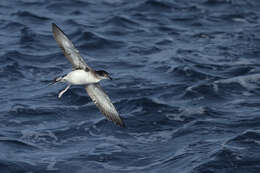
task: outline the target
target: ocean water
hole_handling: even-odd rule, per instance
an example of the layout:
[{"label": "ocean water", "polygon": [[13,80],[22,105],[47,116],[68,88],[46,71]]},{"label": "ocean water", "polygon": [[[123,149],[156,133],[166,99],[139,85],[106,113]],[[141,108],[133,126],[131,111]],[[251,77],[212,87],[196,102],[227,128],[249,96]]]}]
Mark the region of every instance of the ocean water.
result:
[{"label": "ocean water", "polygon": [[[0,0],[0,163],[0,173],[110,173],[145,173],[260,173],[260,9],[260,0],[88,0]],[[128,128],[121,128],[106,120],[89,98],[83,87],[74,86],[59,100],[56,94],[66,86],[61,84],[49,87],[46,86],[53,78],[68,73],[71,69],[71,65],[66,59],[52,36],[51,23],[56,23],[70,38],[90,66],[98,70],[102,69],[111,73],[114,81],[102,81],[101,85],[113,101],[125,122]]]}]

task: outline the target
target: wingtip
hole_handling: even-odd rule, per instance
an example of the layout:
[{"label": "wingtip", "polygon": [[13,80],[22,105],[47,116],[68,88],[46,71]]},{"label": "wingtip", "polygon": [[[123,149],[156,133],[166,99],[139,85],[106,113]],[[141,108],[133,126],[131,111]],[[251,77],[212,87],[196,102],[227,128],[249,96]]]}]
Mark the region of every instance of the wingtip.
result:
[{"label": "wingtip", "polygon": [[59,26],[54,23],[52,23],[52,31],[54,35],[54,37],[56,40],[56,42],[58,38],[59,40],[61,38],[69,40],[66,35],[60,27],[57,27]]},{"label": "wingtip", "polygon": [[124,123],[120,126],[123,128],[126,128],[126,125]]},{"label": "wingtip", "polygon": [[123,128],[126,128],[126,126],[124,122],[121,117],[116,118],[118,119],[108,118],[108,119],[114,123],[114,124],[119,126]]},{"label": "wingtip", "polygon": [[119,120],[121,121],[117,123],[120,127],[125,128],[126,128],[126,126],[122,119]]},{"label": "wingtip", "polygon": [[50,24],[52,25],[52,29],[53,29],[58,26],[54,23]]},{"label": "wingtip", "polygon": [[52,31],[55,32],[56,30],[60,30],[58,26],[54,23],[52,23]]}]

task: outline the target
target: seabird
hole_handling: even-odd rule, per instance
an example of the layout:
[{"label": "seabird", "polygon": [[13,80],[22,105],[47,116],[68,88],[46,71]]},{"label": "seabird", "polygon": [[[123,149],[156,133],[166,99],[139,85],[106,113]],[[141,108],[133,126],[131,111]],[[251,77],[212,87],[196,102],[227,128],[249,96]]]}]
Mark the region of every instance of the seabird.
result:
[{"label": "seabird", "polygon": [[68,83],[67,87],[58,94],[58,99],[73,85],[81,85],[85,86],[86,91],[92,100],[103,114],[107,117],[106,118],[112,121],[116,124],[122,127],[125,127],[125,125],[116,109],[115,108],[110,99],[101,87],[99,82],[104,79],[108,79],[113,80],[109,75],[109,73],[103,70],[96,71],[86,64],[84,60],[79,53],[79,52],[65,34],[57,25],[53,23],[52,26],[52,31],[55,39],[58,44],[63,51],[64,55],[69,60],[73,67],[72,71],[66,75],[61,77],[55,78],[52,84],[59,82]]}]

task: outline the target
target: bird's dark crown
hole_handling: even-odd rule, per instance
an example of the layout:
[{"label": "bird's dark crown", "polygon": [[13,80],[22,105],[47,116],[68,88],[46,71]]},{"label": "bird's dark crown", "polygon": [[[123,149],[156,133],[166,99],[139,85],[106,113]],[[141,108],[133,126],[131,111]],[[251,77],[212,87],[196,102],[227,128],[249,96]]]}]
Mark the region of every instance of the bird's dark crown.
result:
[{"label": "bird's dark crown", "polygon": [[109,74],[109,73],[103,70],[96,70],[98,71],[94,71],[100,76],[108,76]]}]

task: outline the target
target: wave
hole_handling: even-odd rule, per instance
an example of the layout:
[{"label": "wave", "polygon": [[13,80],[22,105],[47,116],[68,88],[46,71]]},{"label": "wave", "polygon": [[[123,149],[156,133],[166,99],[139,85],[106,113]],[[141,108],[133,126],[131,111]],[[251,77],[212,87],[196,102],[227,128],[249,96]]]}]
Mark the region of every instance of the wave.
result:
[{"label": "wave", "polygon": [[255,148],[256,149],[260,144],[260,131],[258,130],[249,130],[251,129],[247,130],[241,134],[240,134],[233,138],[229,140],[224,144],[228,146],[226,147],[237,147],[246,148],[250,147],[251,149]]},{"label": "wave", "polygon": [[[260,121],[259,114],[259,46],[259,1],[227,0],[174,1],[166,0],[138,0],[130,1],[116,0],[88,1],[84,0],[66,1],[22,0],[18,1],[6,1],[0,5],[1,24],[0,31],[0,81],[0,172],[165,172],[182,172],[186,173],[205,172],[259,172],[259,147],[260,143],[259,128]],[[72,41],[90,66],[98,70],[103,69],[111,73],[114,81],[102,81],[101,85],[111,99],[126,124],[127,128],[121,128],[106,119],[91,100],[82,86],[74,86],[66,92],[60,100],[56,94],[66,86],[64,84],[45,87],[53,78],[65,74],[71,70],[71,64],[67,61],[52,35],[51,23],[57,23]]]},{"label": "wave", "polygon": [[16,33],[20,31],[22,28],[26,27],[27,26],[21,23],[16,21],[12,22],[10,21],[6,21],[6,24],[2,26],[1,25],[1,29],[2,29],[9,33],[10,32]]},{"label": "wave", "polygon": [[106,38],[98,34],[91,32],[83,32],[80,37],[77,41],[78,42],[82,45],[78,47],[80,48],[78,49],[91,49],[89,50],[96,49],[102,49],[121,48],[124,44],[124,42],[119,41]]},{"label": "wave", "polygon": [[50,18],[42,16],[40,16],[28,11],[19,11],[14,13],[13,13],[10,15],[17,16],[19,18],[20,18],[26,21],[33,22],[31,21],[39,23],[45,22],[50,20]]},{"label": "wave", "polygon": [[153,12],[158,11],[156,12],[160,11],[164,13],[167,12],[171,12],[172,8],[172,4],[168,1],[169,2],[165,1],[151,0],[147,0],[143,2],[142,2],[135,6],[134,10],[137,11],[143,11],[144,8],[146,12],[149,11],[155,11]]},{"label": "wave", "polygon": [[[254,91],[255,89],[259,88],[260,76],[259,74],[250,74],[248,75],[240,76],[227,79],[218,80],[214,82],[215,84],[219,85],[223,84],[221,85],[231,85],[235,83],[236,84],[238,84],[246,89],[250,91]],[[229,88],[231,87],[226,87]]]},{"label": "wave", "polygon": [[123,30],[127,30],[125,29],[130,28],[131,30],[131,28],[140,26],[140,25],[137,21],[133,19],[128,17],[129,16],[114,16],[112,17],[107,19],[103,24],[106,25],[111,25],[119,27],[123,29]]},{"label": "wave", "polygon": [[40,148],[32,143],[30,143],[17,139],[6,137],[0,137],[0,141],[1,149],[2,151],[5,147],[6,149],[9,148],[16,148],[16,152],[19,152],[20,149],[20,151],[29,150],[27,151],[39,150]]},{"label": "wave", "polygon": [[9,112],[9,113],[13,115],[17,115],[21,116],[23,115],[27,116],[32,115],[32,116],[43,115],[48,115],[55,114],[55,109],[52,110],[51,107],[48,111],[46,108],[33,108],[27,105],[20,104],[16,104],[12,106]]}]

